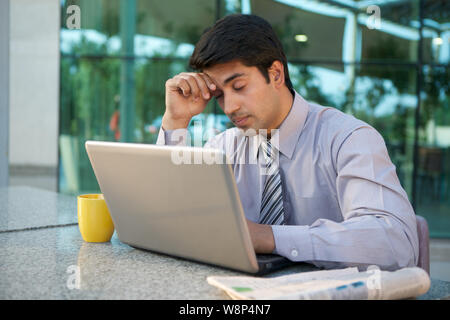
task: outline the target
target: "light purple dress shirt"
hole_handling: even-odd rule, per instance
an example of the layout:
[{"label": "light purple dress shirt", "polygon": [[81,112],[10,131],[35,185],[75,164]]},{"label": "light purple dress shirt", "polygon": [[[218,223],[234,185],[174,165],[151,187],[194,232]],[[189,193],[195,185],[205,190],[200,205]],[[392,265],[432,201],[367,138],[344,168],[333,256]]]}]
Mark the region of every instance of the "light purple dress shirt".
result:
[{"label": "light purple dress shirt", "polygon": [[[320,106],[306,101],[297,92],[291,110],[280,126],[273,146],[279,150],[279,165],[282,182],[286,225],[271,225],[275,241],[275,253],[294,261],[304,261],[327,269],[355,266],[364,271],[369,265],[376,265],[382,269],[392,270],[417,264],[419,252],[415,214],[406,194],[398,179],[395,166],[391,162],[382,136],[370,125],[334,108]],[[251,145],[256,140],[242,134],[243,130],[231,128],[209,139],[205,146],[222,149],[230,157],[243,156],[248,161],[234,161],[232,165],[243,208],[247,219],[258,223],[263,188],[266,176],[261,174],[257,148]],[[157,144],[175,145],[186,144],[187,129],[169,130],[160,129]]]}]

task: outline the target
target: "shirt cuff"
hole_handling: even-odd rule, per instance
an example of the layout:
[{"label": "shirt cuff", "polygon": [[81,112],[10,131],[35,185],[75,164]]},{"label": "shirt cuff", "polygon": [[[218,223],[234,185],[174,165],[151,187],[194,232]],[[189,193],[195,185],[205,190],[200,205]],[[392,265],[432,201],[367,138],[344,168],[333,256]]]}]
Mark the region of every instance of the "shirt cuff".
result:
[{"label": "shirt cuff", "polygon": [[165,130],[161,126],[156,143],[158,145],[170,145],[174,146],[176,145],[185,146],[189,146],[190,144],[190,135],[188,129],[183,128],[172,130]]},{"label": "shirt cuff", "polygon": [[314,256],[309,226],[297,226],[275,225],[271,225],[275,243],[275,248],[273,253],[287,258],[292,261],[309,261],[314,260]]}]

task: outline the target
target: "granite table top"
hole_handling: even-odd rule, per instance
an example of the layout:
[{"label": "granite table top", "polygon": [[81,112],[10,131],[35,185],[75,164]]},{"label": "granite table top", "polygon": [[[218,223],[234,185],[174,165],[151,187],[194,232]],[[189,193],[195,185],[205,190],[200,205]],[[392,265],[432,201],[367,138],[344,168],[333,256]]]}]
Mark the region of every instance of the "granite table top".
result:
[{"label": "granite table top", "polygon": [[[76,197],[27,187],[0,188],[0,299],[177,299],[190,300],[229,299],[228,295],[207,283],[206,278],[213,275],[247,275],[239,272],[134,248],[120,242],[115,232],[110,242],[102,243],[88,243],[83,241],[77,225]],[[430,291],[416,299],[444,299],[450,297],[450,283],[432,278]],[[271,277],[297,272],[316,270],[312,265],[301,263],[270,274]],[[74,274],[79,274],[77,282]]]}]

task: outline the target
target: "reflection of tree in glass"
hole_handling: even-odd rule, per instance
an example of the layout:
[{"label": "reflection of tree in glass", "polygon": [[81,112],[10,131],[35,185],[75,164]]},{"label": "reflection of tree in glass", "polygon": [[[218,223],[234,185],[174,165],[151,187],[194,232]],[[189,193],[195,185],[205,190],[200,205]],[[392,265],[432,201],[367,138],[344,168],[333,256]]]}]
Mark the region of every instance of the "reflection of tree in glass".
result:
[{"label": "reflection of tree in glass", "polygon": [[119,80],[120,60],[111,58],[100,58],[94,55],[105,50],[105,45],[88,41],[86,38],[82,37],[80,42],[74,46],[72,52],[75,57],[90,53],[90,58],[89,56],[78,58],[66,57],[62,57],[61,62],[61,133],[88,139],[96,138],[105,139],[112,139],[113,137],[108,128],[110,118],[116,108],[116,104],[114,98],[119,94]]},{"label": "reflection of tree in glass", "polygon": [[321,91],[321,83],[314,74],[310,71],[310,67],[306,65],[299,65],[298,68],[298,72],[294,72],[290,70],[290,76],[292,81],[298,85],[294,85],[294,89],[295,89],[307,100],[321,105],[337,107],[329,97]]},{"label": "reflection of tree in glass", "polygon": [[169,38],[174,42],[179,44],[183,42],[188,43],[195,44],[199,39],[203,31],[201,26],[194,24],[188,24],[181,26],[183,27],[178,29],[174,28],[174,24],[172,22],[168,22],[165,26],[166,30],[170,30],[171,37]]},{"label": "reflection of tree in glass", "polygon": [[428,67],[424,68],[423,81],[423,92],[426,94],[422,96],[422,114],[420,123],[421,127],[425,127],[428,121],[432,119],[434,120],[436,125],[443,126],[450,126],[450,114],[449,89],[450,83],[449,78],[450,68],[442,66],[440,67]]},{"label": "reflection of tree in glass", "polygon": [[353,111],[356,117],[360,119],[369,123],[374,123],[376,120],[375,112],[377,108],[383,100],[387,94],[389,94],[393,91],[385,86],[385,79],[375,78],[370,78],[371,86],[369,89],[364,92],[360,99],[356,99],[356,105],[359,105],[359,107],[354,108]]},{"label": "reflection of tree in glass", "polygon": [[283,22],[276,24],[271,25],[278,36],[282,44],[285,53],[289,62],[289,58],[297,58],[301,57],[302,50],[308,46],[308,42],[299,42],[295,41],[295,35],[299,34],[303,34],[301,27],[296,26],[292,25],[295,20],[294,14],[290,13],[284,17]]},{"label": "reflection of tree in glass", "polygon": [[366,59],[369,60],[388,60],[409,61],[409,54],[406,46],[399,45],[399,40],[394,38],[390,36],[382,36],[381,34],[377,34],[380,36],[377,38],[372,38],[370,41],[370,45],[366,51],[365,49]]},{"label": "reflection of tree in glass", "polygon": [[[381,133],[385,140],[389,141],[395,144],[402,143],[405,139],[407,135],[406,130],[406,115],[409,111],[403,104],[397,104],[392,112],[385,115],[375,115],[376,110],[387,96],[394,95],[410,94],[414,92],[416,86],[410,87],[411,74],[414,76],[410,69],[402,69],[385,67],[367,66],[361,66],[359,70],[358,79],[366,79],[372,85],[363,92],[357,92],[353,93],[354,105],[351,110],[351,113],[361,120],[365,121],[373,126]],[[386,85],[388,81],[390,86]]]}]

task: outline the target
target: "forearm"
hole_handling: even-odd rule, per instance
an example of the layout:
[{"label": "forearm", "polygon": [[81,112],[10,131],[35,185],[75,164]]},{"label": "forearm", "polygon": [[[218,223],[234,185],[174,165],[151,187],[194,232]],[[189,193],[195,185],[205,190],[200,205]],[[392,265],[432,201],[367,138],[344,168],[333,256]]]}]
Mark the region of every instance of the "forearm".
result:
[{"label": "forearm", "polygon": [[377,215],[366,215],[339,222],[323,219],[318,220],[310,226],[273,226],[274,237],[276,246],[274,252],[295,261],[303,261],[312,263],[319,267],[332,268],[356,266],[362,269],[370,265],[376,265],[383,269],[391,270],[414,265],[417,257],[414,247],[410,241],[411,236],[407,233],[401,223],[392,217]]}]

